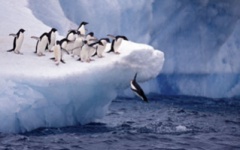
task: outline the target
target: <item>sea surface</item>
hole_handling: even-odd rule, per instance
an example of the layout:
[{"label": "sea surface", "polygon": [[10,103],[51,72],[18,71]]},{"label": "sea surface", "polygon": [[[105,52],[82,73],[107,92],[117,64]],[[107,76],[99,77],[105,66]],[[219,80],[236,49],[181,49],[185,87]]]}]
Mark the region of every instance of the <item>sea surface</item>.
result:
[{"label": "sea surface", "polygon": [[105,117],[87,125],[80,125],[71,127],[57,128],[42,128],[23,134],[6,134],[0,133],[0,149],[9,150],[67,150],[155,150],[240,150],[240,98],[226,99],[211,99],[199,97],[175,96],[171,96],[149,95],[149,103],[145,103],[136,97],[131,99],[120,97],[112,102],[110,106],[109,111]]}]

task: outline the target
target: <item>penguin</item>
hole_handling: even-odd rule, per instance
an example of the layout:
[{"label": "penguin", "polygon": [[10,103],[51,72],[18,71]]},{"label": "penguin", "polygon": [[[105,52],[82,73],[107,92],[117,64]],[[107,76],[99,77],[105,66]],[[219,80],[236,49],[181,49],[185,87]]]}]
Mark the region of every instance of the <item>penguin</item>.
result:
[{"label": "penguin", "polygon": [[85,38],[85,40],[89,43],[87,44],[91,44],[95,42],[96,40],[97,42],[97,38],[95,36],[94,38],[94,34],[95,33],[91,32],[87,34]]},{"label": "penguin", "polygon": [[8,50],[7,51],[7,52],[11,52],[14,51],[14,53],[18,54],[22,54],[20,51],[24,38],[24,34],[25,30],[24,29],[20,29],[16,34],[9,34],[9,36],[14,36],[13,47],[12,49]]},{"label": "penguin", "polygon": [[107,53],[113,52],[117,54],[120,54],[119,51],[118,51],[121,44],[123,40],[124,40],[128,41],[128,38],[124,36],[120,36],[122,35],[115,36],[108,34],[107,36],[111,37],[112,38],[113,38],[111,45],[111,48]]},{"label": "penguin", "polygon": [[[58,64],[59,66],[59,64],[62,59],[62,55],[61,50],[60,41],[56,41],[56,43],[54,47],[54,60],[57,66]],[[64,60],[63,62],[65,63]]]},{"label": "penguin", "polygon": [[81,33],[81,34],[86,35],[86,28],[85,27],[88,23],[89,22],[85,22],[83,21],[79,26],[77,30]]},{"label": "penguin", "polygon": [[67,53],[68,54],[70,53],[63,47],[67,47],[66,46],[69,41],[70,40],[68,40],[65,38],[60,41],[57,41],[55,46],[54,47],[54,57],[50,58],[50,59],[55,61],[57,66],[61,62],[65,64],[65,62],[62,58],[63,56],[63,52]]},{"label": "penguin", "polygon": [[146,97],[144,92],[140,86],[137,82],[136,80],[137,76],[137,73],[136,73],[133,80],[132,79],[130,83],[131,89],[132,91],[143,100],[143,101],[148,102],[148,101],[147,97]]},{"label": "penguin", "polygon": [[87,40],[85,40],[83,41],[84,45],[83,44],[82,49],[80,53],[80,57],[79,61],[80,60],[83,62],[89,62],[91,61],[90,56],[91,58],[91,54],[92,52],[91,51],[97,47],[94,46],[98,44],[103,45],[100,41],[93,43],[89,44]]},{"label": "penguin", "polygon": [[36,49],[34,53],[35,53],[39,56],[45,56],[44,52],[46,48],[49,43],[48,32],[47,34],[46,32],[42,34],[39,38],[35,36],[31,36],[31,38],[36,39],[37,39]]},{"label": "penguin", "polygon": [[74,47],[74,42],[76,39],[77,31],[75,30],[70,30],[67,35],[66,38],[67,39],[72,42],[68,42],[66,49],[66,50],[71,51]]},{"label": "penguin", "polygon": [[96,56],[96,55],[100,58],[104,57],[103,56],[103,53],[107,45],[107,43],[110,43],[110,40],[107,38],[103,38],[99,40],[99,42],[100,40],[103,45],[97,45],[95,54],[92,56]]},{"label": "penguin", "polygon": [[48,34],[48,38],[49,42],[46,48],[47,51],[48,49],[51,53],[53,51],[52,48],[54,47],[56,39],[56,33],[57,29],[53,28],[52,28]]},{"label": "penguin", "polygon": [[72,57],[77,56],[80,58],[80,55],[81,49],[84,43],[83,44],[84,39],[84,35],[81,34],[80,31],[77,31],[77,36],[75,41],[74,42],[72,52]]}]

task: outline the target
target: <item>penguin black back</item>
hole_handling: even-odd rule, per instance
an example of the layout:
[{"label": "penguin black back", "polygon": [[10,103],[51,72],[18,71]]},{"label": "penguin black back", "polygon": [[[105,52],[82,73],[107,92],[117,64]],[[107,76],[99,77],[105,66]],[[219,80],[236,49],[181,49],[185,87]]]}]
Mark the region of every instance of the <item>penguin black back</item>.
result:
[{"label": "penguin black back", "polygon": [[131,90],[144,101],[147,102],[148,102],[148,100],[144,92],[140,86],[137,82],[136,80],[137,76],[137,73],[136,73],[133,80],[131,82]]}]

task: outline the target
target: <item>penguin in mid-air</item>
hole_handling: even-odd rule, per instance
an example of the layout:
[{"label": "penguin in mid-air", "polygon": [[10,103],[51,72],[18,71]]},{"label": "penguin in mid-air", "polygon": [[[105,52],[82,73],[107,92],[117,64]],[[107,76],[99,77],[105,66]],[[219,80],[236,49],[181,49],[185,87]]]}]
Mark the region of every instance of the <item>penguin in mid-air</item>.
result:
[{"label": "penguin in mid-air", "polygon": [[34,53],[35,53],[39,56],[45,56],[44,52],[46,48],[49,43],[48,32],[47,34],[46,32],[42,34],[39,38],[35,36],[32,36],[30,37],[37,40],[36,48]]},{"label": "penguin in mid-air", "polygon": [[56,33],[57,29],[53,28],[52,28],[48,34],[48,40],[49,42],[46,48],[46,50],[49,50],[50,52],[54,51],[52,50],[55,44],[56,38]]},{"label": "penguin in mid-air", "polygon": [[121,54],[119,52],[119,48],[123,40],[129,41],[127,40],[129,39],[125,36],[120,36],[122,35],[115,36],[108,34],[107,36],[111,37],[112,38],[113,38],[111,45],[111,48],[107,53],[113,52],[117,54]]},{"label": "penguin in mid-air", "polygon": [[144,92],[140,86],[137,82],[136,80],[137,76],[137,73],[136,73],[133,80],[130,82],[131,90],[144,101],[147,102],[148,102],[148,101],[147,97],[146,97]]},{"label": "penguin in mid-air", "polygon": [[22,54],[20,51],[24,38],[24,34],[25,30],[24,29],[20,29],[16,34],[9,34],[9,36],[14,36],[13,46],[14,47],[6,52],[10,52],[14,51],[14,53],[18,54]]}]

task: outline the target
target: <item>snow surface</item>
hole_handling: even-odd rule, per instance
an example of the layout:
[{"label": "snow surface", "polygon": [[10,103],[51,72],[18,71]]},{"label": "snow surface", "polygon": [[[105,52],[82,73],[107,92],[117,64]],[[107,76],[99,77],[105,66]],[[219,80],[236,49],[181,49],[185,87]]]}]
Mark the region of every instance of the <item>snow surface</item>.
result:
[{"label": "snow surface", "polygon": [[[0,19],[5,21],[0,24],[3,30],[0,34],[0,57],[0,128],[0,132],[23,132],[32,130],[41,127],[61,127],[87,123],[97,118],[101,118],[106,112],[111,101],[116,98],[118,92],[129,87],[131,80],[136,72],[138,72],[138,81],[143,82],[155,78],[160,72],[162,68],[164,60],[164,54],[160,51],[156,50],[152,47],[144,44],[140,44],[129,41],[124,41],[120,48],[120,56],[113,53],[105,53],[103,58],[94,58],[94,61],[90,63],[82,63],[68,55],[63,56],[66,63],[58,66],[48,58],[53,57],[53,53],[48,53],[43,57],[39,57],[34,54],[36,41],[30,38],[31,35],[39,36],[44,32],[48,32],[52,26],[45,25],[33,15],[39,10],[30,11],[28,1],[20,1],[10,0],[8,1],[2,1],[0,8],[9,13],[7,17],[2,13],[0,13]],[[8,36],[9,33],[15,33],[21,28],[26,29],[25,37],[21,51],[24,55],[19,55],[5,51],[12,48],[13,37]],[[56,1],[53,2],[47,1],[47,3],[53,3],[52,6],[57,7]],[[108,44],[108,49],[110,48],[110,44]],[[42,8],[41,4],[38,9]]]}]

